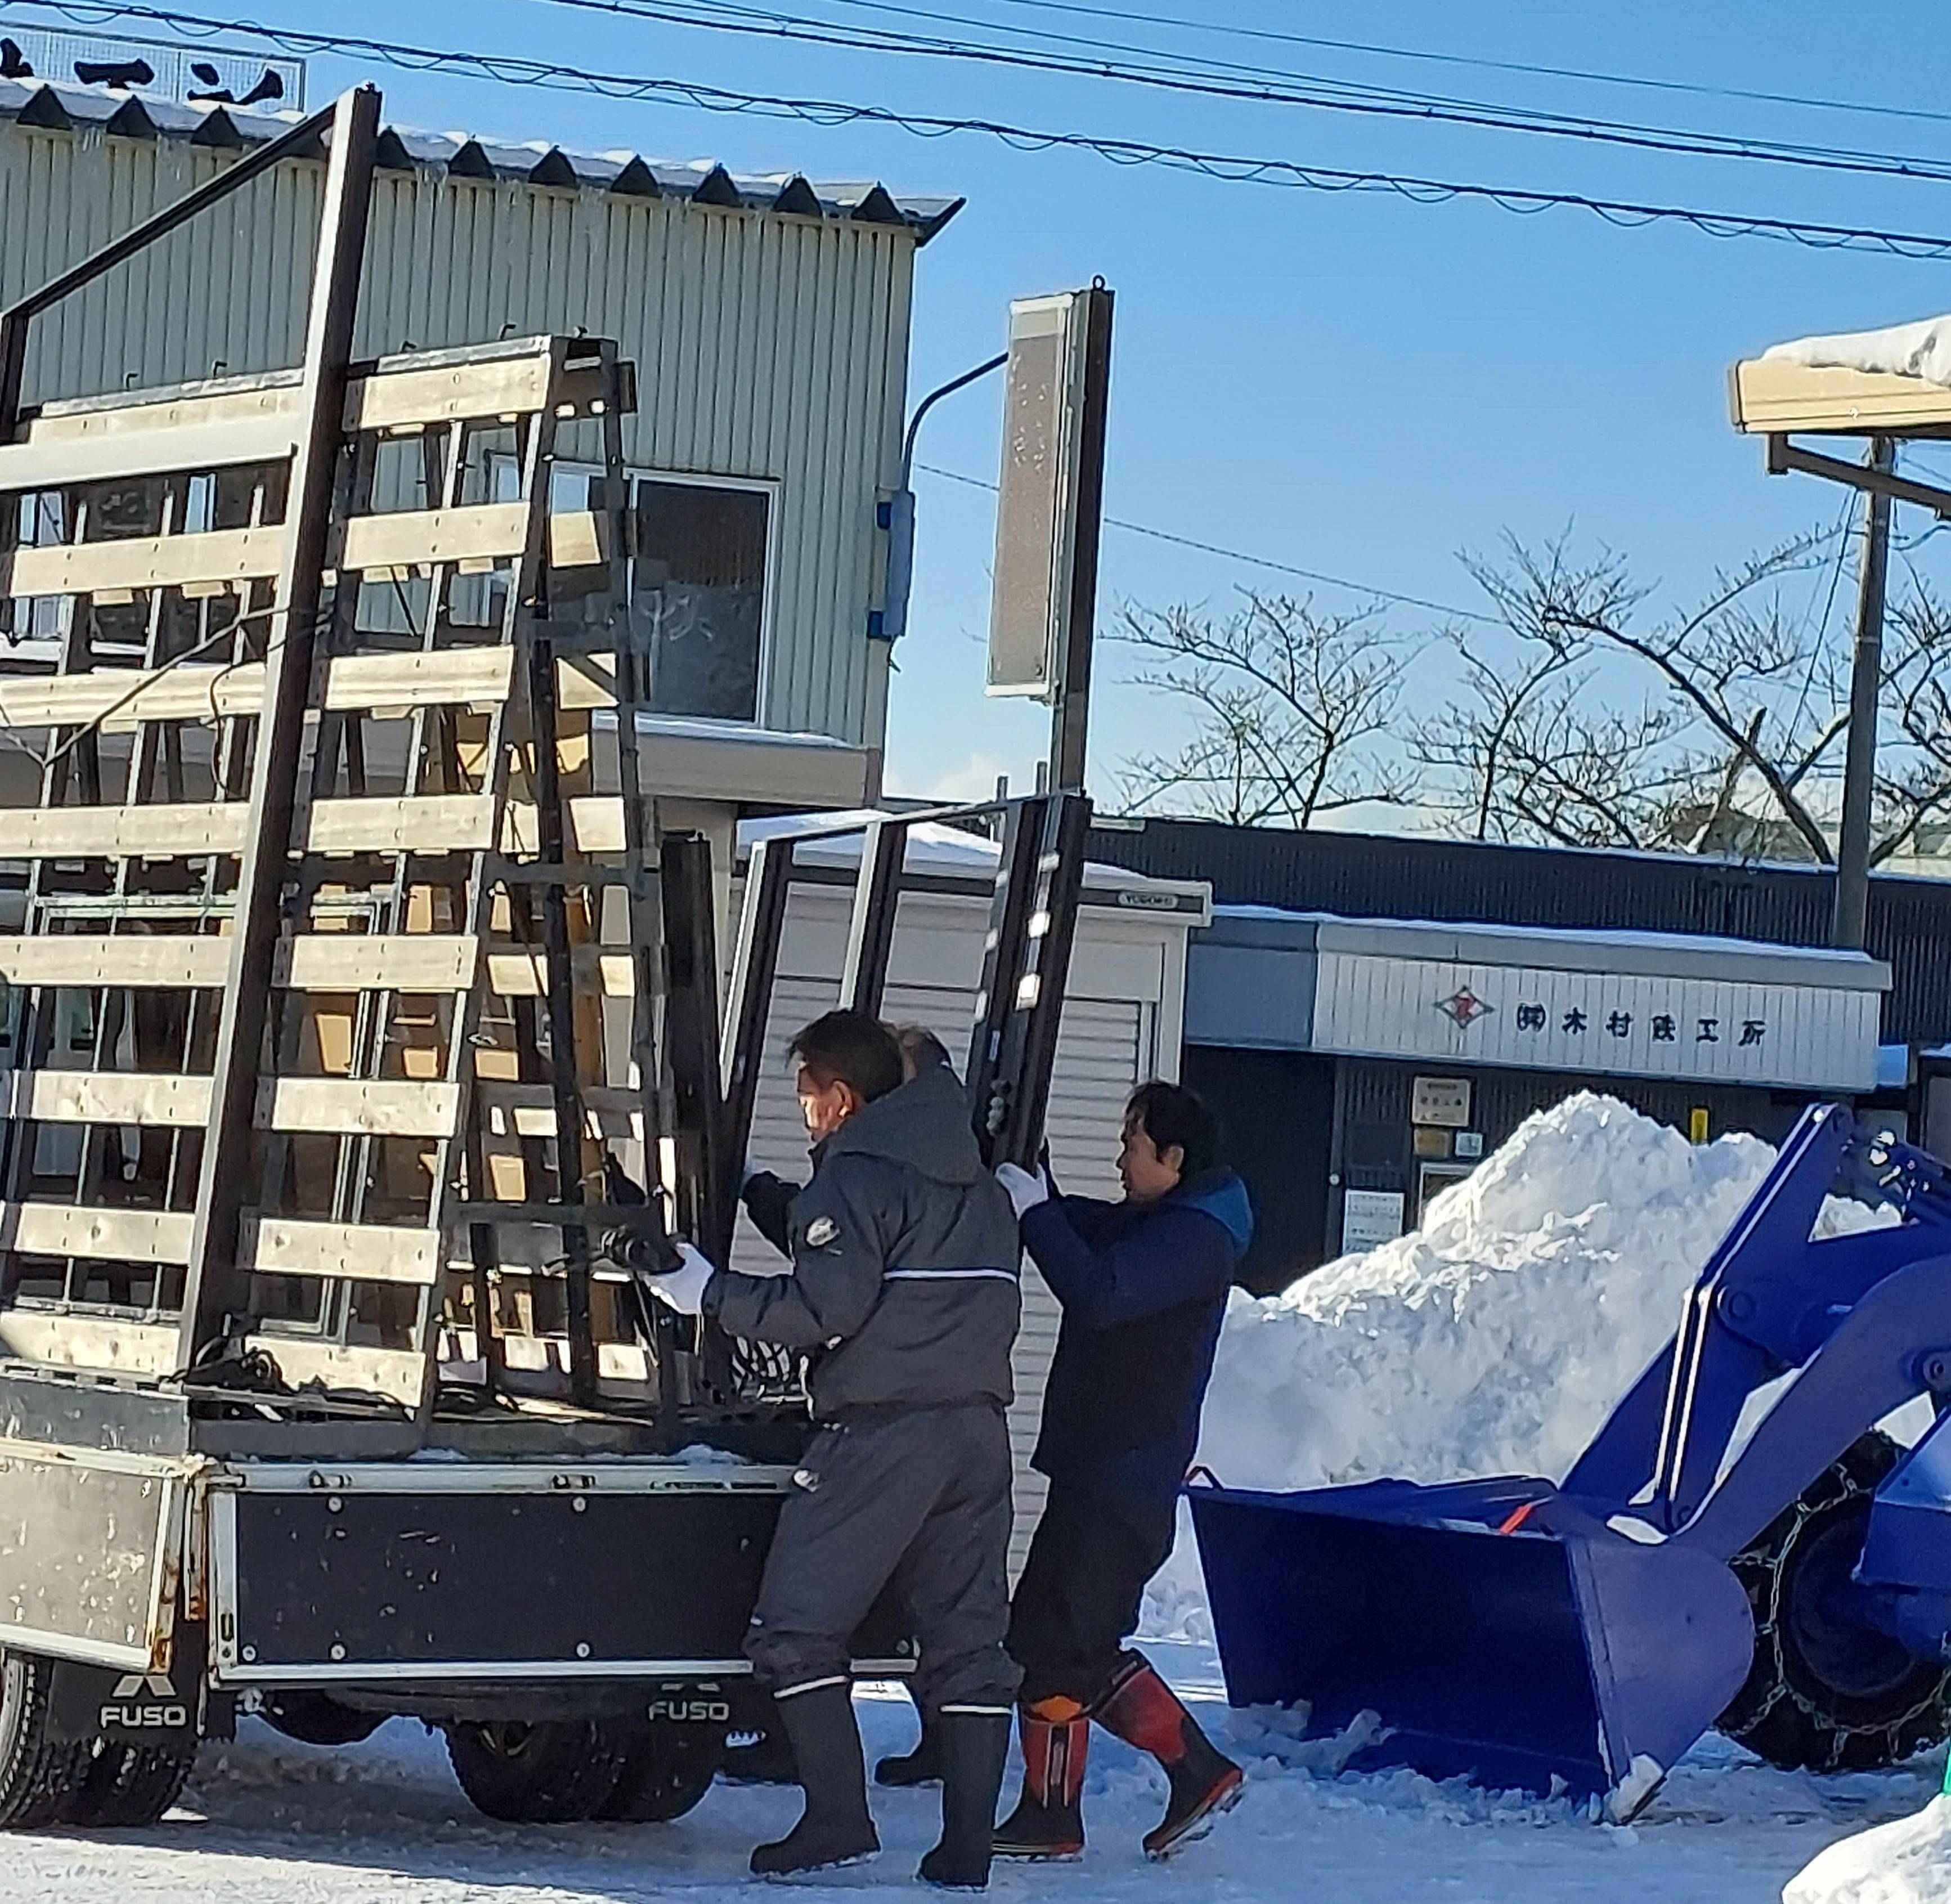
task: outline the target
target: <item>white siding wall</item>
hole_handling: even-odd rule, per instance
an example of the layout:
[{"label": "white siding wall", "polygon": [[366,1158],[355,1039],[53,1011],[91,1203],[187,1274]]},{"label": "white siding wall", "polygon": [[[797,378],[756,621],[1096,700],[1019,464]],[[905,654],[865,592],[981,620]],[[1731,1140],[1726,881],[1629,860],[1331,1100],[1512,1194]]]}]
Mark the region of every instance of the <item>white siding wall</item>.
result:
[{"label": "white siding wall", "polygon": [[[909,228],[451,177],[442,169],[379,175],[357,348],[372,354],[578,328],[614,338],[639,366],[640,407],[626,438],[629,460],[644,467],[763,479],[778,485],[762,724],[879,746],[885,717],[887,650],[865,634],[881,569],[876,504],[897,469],[915,235]],[[41,320],[28,367],[30,397],[70,396],[292,364],[299,350],[323,167],[288,164]],[[11,301],[208,178],[226,161],[186,142],[39,130],[0,123],[0,301]]]},{"label": "white siding wall", "polygon": [[[1170,977],[1183,957],[1185,927],[1087,910],[1082,919],[1055,1064],[1048,1127],[1054,1171],[1064,1190],[1113,1198],[1121,1194],[1115,1163],[1122,1107],[1136,1084],[1176,1065],[1178,997]],[[836,1002],[838,966],[846,928],[844,896],[796,893],[785,940],[751,1148],[751,1164],[802,1181],[807,1172],[805,1142],[784,1047],[794,1031]],[[935,897],[904,900],[884,1011],[891,1019],[923,1023],[942,1038],[960,1066],[966,1053],[988,914],[985,900]],[[1016,1463],[1016,1526],[1010,1562],[1019,1570],[1045,1497],[1045,1481],[1029,1468],[1059,1319],[1057,1305],[1033,1267],[1025,1264],[1022,1324],[1014,1358],[1017,1398],[1010,1417]],[[779,1259],[742,1219],[735,1262],[754,1274],[779,1269]],[[966,973],[964,983],[938,982]]]}]

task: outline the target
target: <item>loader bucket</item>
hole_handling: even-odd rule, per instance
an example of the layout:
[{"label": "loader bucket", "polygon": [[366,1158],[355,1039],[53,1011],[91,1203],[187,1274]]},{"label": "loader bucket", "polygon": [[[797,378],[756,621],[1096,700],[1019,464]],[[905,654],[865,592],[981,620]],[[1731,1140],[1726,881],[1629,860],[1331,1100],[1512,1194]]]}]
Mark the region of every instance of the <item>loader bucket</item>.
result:
[{"label": "loader bucket", "polygon": [[1723,1563],[1679,1546],[1634,1543],[1569,1507],[1548,1481],[1522,1479],[1428,1489],[1399,1482],[1285,1494],[1194,1488],[1190,1497],[1229,1700],[1235,1706],[1308,1704],[1310,1733],[1331,1735],[1372,1712],[1387,1730],[1359,1762],[1406,1765],[1437,1780],[1462,1775],[1487,1787],[1605,1797],[1613,1817],[1628,1817],[1725,1707],[1750,1670],[1755,1640],[1745,1592]]}]

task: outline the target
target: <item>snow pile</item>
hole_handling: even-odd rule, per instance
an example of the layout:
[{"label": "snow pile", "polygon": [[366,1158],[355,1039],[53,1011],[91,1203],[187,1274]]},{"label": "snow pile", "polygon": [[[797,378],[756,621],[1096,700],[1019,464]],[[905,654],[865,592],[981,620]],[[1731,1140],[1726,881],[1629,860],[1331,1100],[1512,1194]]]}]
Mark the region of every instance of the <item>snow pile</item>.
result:
[{"label": "snow pile", "polygon": [[1820,1854],[1783,1892],[1783,1904],[1943,1904],[1951,1897],[1951,1793],[1934,1799],[1921,1813],[1843,1840]]},{"label": "snow pile", "polygon": [[1329,1266],[1271,1300],[1237,1297],[1228,1317],[1204,1417],[1200,1459],[1230,1485],[1288,1490],[1393,1476],[1428,1482],[1516,1472],[1560,1477],[1673,1331],[1684,1294],[1768,1167],[1774,1152],[1759,1139],[1736,1134],[1702,1147],[1614,1100],[1582,1092],[1530,1119],[1472,1176],[1433,1201],[1425,1229]]},{"label": "snow pile", "polygon": [[1764,351],[1765,358],[1790,361],[1812,367],[1837,367],[1906,376],[1938,385],[1951,385],[1951,315],[1867,332],[1814,336],[1778,345]]}]

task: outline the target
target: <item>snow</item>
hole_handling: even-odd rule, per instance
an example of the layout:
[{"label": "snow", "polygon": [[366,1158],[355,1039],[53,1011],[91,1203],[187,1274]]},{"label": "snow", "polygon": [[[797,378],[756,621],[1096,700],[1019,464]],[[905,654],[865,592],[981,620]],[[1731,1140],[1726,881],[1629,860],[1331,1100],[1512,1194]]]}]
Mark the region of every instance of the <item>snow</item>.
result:
[{"label": "snow", "polygon": [[1951,385],[1951,316],[1943,316],[1876,330],[1809,337],[1775,345],[1763,352],[1765,358],[1787,361],[1813,367],[1839,367],[1909,376],[1934,384]]},{"label": "snow", "polygon": [[1918,1815],[1881,1826],[1835,1844],[1820,1856],[1784,1890],[1784,1904],[1943,1904],[1951,1897],[1951,1794],[1938,1796]]}]

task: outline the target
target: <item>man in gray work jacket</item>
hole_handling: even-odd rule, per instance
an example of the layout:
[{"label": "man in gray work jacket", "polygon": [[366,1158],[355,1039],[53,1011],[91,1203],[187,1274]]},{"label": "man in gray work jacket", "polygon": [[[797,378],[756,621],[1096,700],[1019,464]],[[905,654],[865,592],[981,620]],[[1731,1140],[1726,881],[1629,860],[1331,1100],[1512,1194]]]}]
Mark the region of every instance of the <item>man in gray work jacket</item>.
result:
[{"label": "man in gray work jacket", "polygon": [[839,1010],[814,1022],[794,1039],[801,1107],[813,1143],[813,1175],[789,1206],[790,1274],[755,1277],[710,1267],[688,1250],[686,1267],[653,1284],[673,1306],[713,1316],[734,1336],[810,1353],[816,1429],[780,1517],[745,1650],[759,1678],[774,1692],[806,1794],[805,1815],[787,1838],[752,1854],[754,1872],[776,1876],[857,1862],[878,1850],[851,1698],[849,1640],[882,1589],[895,1581],[920,1640],[919,1698],[938,1723],[944,1762],[943,1838],[920,1867],[925,1880],[959,1888],[984,1885],[1018,1672],[1005,1652],[1012,1465],[1004,1417],[1019,1306],[1019,1245],[1011,1204],[980,1160],[963,1089],[950,1071],[932,1066],[904,1085],[901,1051],[885,1028],[866,1015]]}]

